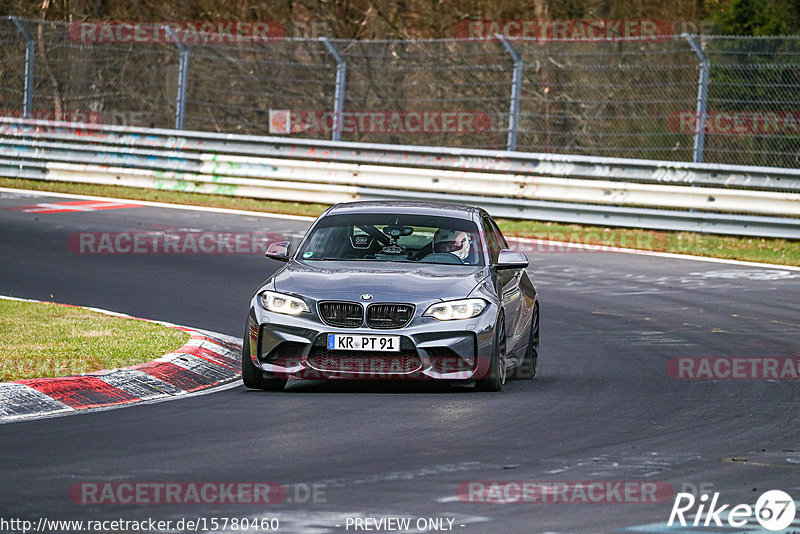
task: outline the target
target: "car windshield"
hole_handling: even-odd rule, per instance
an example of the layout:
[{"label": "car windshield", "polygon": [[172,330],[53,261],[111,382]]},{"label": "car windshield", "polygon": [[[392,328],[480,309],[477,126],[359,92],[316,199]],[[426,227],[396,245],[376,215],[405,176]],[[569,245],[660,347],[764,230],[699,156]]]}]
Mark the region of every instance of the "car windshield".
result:
[{"label": "car windshield", "polygon": [[302,261],[328,261],[332,260],[410,262],[481,266],[483,262],[482,245],[476,225],[471,221],[447,217],[383,213],[359,213],[326,216],[318,223],[298,252],[296,258]]}]

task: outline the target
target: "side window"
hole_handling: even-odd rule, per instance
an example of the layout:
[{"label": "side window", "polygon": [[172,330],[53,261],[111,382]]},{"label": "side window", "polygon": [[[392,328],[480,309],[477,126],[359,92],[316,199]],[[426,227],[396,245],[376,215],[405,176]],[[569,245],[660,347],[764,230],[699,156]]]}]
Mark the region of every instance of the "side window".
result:
[{"label": "side window", "polygon": [[494,263],[497,261],[500,250],[506,247],[505,241],[502,235],[499,231],[494,223],[489,218],[483,218],[483,227],[487,242],[491,262]]},{"label": "side window", "polygon": [[501,246],[501,249],[508,249],[509,247],[502,233],[493,220],[488,219],[489,225],[493,228],[499,242]]}]

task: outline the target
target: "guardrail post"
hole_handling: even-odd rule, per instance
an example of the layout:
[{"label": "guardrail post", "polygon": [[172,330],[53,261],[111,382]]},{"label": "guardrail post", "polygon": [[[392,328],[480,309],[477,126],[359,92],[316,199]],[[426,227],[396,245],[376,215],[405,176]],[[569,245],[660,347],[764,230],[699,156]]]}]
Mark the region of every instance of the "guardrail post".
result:
[{"label": "guardrail post", "polygon": [[189,53],[187,48],[173,29],[169,26],[164,26],[165,31],[175,42],[180,54],[176,103],[175,129],[182,130],[184,127],[185,107],[186,95],[188,60]]},{"label": "guardrail post", "polygon": [[9,16],[10,19],[26,42],[25,70],[24,81],[23,114],[23,118],[30,118],[32,114],[34,83],[35,42],[27,28],[24,25],[16,16]]},{"label": "guardrail post", "polygon": [[334,58],[337,64],[335,86],[333,126],[332,141],[341,141],[342,117],[345,92],[346,72],[346,61],[333,44],[327,37],[321,37],[320,39]]},{"label": "guardrail post", "polygon": [[696,106],[696,118],[694,135],[693,156],[693,162],[703,162],[705,125],[706,119],[710,63],[701,46],[697,43],[692,35],[683,32],[682,36],[686,39],[688,43],[700,62],[700,69],[698,81],[697,99]]},{"label": "guardrail post", "polygon": [[522,75],[523,62],[521,57],[514,47],[508,41],[502,34],[496,34],[496,38],[499,39],[514,62],[510,103],[507,146],[507,151],[515,151],[517,147],[517,138],[518,134]]}]

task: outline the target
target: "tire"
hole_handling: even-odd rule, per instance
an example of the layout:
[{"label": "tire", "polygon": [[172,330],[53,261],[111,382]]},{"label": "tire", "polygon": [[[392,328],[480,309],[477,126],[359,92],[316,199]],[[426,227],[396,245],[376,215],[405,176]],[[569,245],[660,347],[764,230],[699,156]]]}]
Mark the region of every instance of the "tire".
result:
[{"label": "tire", "polygon": [[496,328],[494,348],[490,364],[490,369],[488,377],[477,382],[477,389],[481,391],[489,391],[496,392],[502,390],[506,380],[506,339],[504,319],[501,317]]},{"label": "tire", "polygon": [[523,360],[516,365],[512,371],[511,379],[520,380],[528,379],[529,380],[535,378],[537,371],[539,343],[539,305],[536,301],[533,311],[530,337],[527,349]]},{"label": "tire", "polygon": [[242,358],[242,377],[244,385],[248,388],[253,389],[259,389],[265,391],[282,391],[288,380],[276,378],[264,378],[263,372],[253,364],[250,354],[250,338],[247,331],[243,339]]}]

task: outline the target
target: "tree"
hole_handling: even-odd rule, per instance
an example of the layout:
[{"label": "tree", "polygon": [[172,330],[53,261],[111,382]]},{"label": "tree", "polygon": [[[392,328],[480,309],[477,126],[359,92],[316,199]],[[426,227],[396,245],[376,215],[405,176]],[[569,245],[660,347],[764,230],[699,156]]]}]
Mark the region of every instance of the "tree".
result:
[{"label": "tree", "polygon": [[711,8],[710,17],[715,33],[726,35],[758,36],[775,35],[785,35],[796,33],[800,30],[800,14],[796,5],[786,0],[729,0],[725,2],[719,2]]}]

